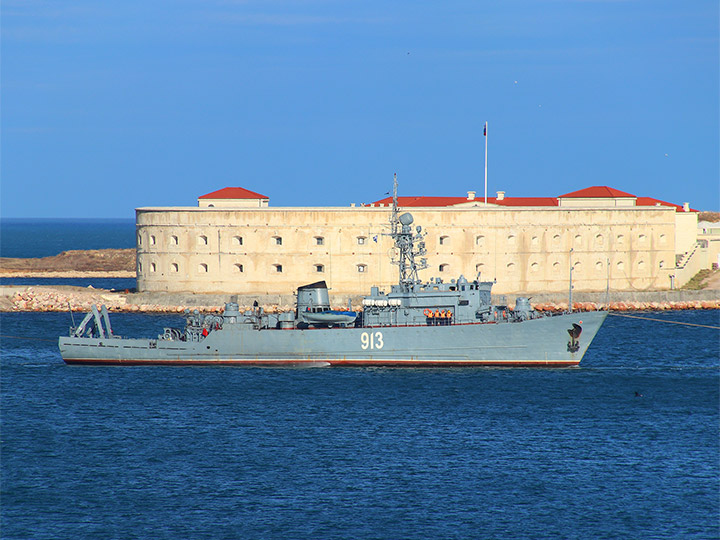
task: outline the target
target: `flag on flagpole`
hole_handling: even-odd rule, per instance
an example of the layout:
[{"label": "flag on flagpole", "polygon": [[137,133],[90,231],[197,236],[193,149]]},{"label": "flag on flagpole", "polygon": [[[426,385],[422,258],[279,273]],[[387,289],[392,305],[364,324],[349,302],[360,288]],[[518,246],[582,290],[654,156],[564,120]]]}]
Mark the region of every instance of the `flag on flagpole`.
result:
[{"label": "flag on flagpole", "polygon": [[487,136],[487,121],[484,125],[484,131],[483,135],[486,136]]}]

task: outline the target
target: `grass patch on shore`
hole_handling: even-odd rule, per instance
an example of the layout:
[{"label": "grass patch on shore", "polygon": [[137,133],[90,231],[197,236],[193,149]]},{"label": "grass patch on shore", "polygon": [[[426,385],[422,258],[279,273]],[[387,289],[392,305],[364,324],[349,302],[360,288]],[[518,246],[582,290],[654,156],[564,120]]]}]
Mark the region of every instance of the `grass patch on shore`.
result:
[{"label": "grass patch on shore", "polygon": [[700,290],[704,289],[707,285],[707,281],[714,275],[719,272],[719,270],[703,269],[698,272],[691,280],[682,287],[683,290]]}]

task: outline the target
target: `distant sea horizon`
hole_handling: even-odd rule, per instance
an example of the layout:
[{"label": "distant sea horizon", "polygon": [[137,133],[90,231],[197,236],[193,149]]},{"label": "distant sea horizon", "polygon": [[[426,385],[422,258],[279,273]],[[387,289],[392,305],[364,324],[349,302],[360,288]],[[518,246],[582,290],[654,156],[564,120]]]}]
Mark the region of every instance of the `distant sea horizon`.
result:
[{"label": "distant sea horizon", "polygon": [[33,258],[53,256],[68,250],[112,249],[135,248],[135,218],[0,218],[0,257],[23,258]]}]

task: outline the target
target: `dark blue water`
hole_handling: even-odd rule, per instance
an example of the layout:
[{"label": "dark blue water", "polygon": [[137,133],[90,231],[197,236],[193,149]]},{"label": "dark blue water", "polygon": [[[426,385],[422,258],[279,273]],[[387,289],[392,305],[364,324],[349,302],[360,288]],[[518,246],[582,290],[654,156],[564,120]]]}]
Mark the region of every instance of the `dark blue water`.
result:
[{"label": "dark blue water", "polygon": [[137,282],[135,278],[99,278],[95,277],[89,278],[40,278],[18,277],[0,277],[0,285],[38,285],[42,286],[61,285],[70,285],[84,287],[92,286],[93,288],[123,290],[127,289],[130,290],[136,288]]},{"label": "dark blue water", "polygon": [[[2,314],[2,335],[49,337],[51,342],[2,338],[2,475],[1,534],[4,539],[253,538],[274,539],[521,538],[717,538],[719,534],[719,331],[610,316],[578,369],[366,369],[350,368],[272,369],[196,367],[65,367],[53,337],[68,330],[68,315],[51,313]],[[115,331],[127,335],[157,336],[164,324],[177,324],[177,316],[113,315]],[[720,326],[718,311],[654,313],[660,319]]]},{"label": "dark blue water", "polygon": [[52,256],[68,250],[108,249],[135,248],[135,219],[0,219],[0,257],[29,258]]}]

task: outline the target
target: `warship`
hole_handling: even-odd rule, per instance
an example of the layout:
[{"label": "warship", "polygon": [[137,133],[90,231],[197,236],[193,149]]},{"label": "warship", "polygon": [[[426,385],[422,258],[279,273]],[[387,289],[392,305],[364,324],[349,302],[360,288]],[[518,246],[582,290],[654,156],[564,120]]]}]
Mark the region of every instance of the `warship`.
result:
[{"label": "warship", "polygon": [[419,366],[577,367],[608,314],[604,311],[552,314],[535,311],[526,297],[517,297],[514,306],[494,305],[491,300],[492,281],[468,280],[463,275],[449,281],[433,278],[424,283],[419,277],[419,271],[427,268],[425,234],[421,226],[413,226],[414,220],[410,213],[400,213],[397,202],[397,183],[395,179],[388,235],[393,238],[392,262],[398,266],[398,282],[386,292],[375,286],[363,299],[361,311],[331,309],[327,283],[322,281],[298,287],[295,312],[267,313],[256,302],[252,309],[240,311],[236,298],[230,298],[221,315],[186,311],[184,328],[166,328],[156,339],[120,337],[114,334],[106,306],[93,306],[79,325],[70,327],[69,335],[58,338],[62,359],[68,364],[167,365],[328,366]]}]

